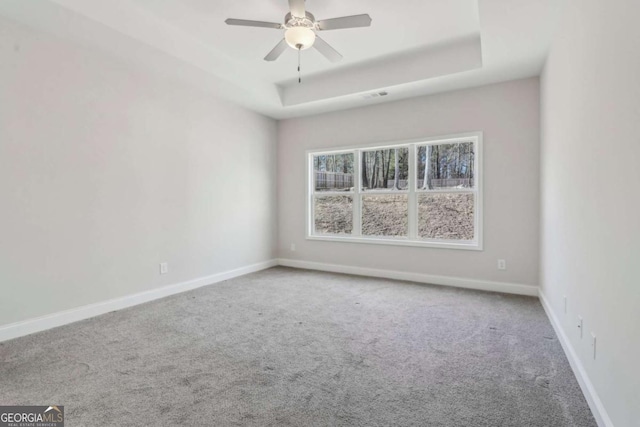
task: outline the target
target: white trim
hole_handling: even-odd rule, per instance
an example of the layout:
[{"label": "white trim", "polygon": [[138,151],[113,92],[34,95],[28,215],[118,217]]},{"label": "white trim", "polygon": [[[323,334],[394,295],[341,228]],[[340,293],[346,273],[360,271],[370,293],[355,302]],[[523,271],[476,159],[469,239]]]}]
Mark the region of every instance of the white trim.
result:
[{"label": "white trim", "polygon": [[418,202],[418,196],[416,192],[418,172],[417,169],[417,145],[412,145],[408,151],[408,157],[409,165],[414,165],[413,167],[409,166],[408,173],[409,171],[408,182],[408,210],[407,214],[408,226],[408,238],[413,241],[418,240],[418,225],[419,221]]},{"label": "white trim", "polygon": [[454,287],[513,294],[521,295],[534,296],[538,296],[538,287],[534,286],[501,282],[496,282],[463,278],[397,271],[358,267],[344,265],[330,264],[298,260],[286,259],[278,259],[279,265],[296,268],[331,272],[407,281]]},{"label": "white trim", "polygon": [[[362,198],[358,193],[360,192],[362,176],[361,172],[362,158],[362,152],[357,149],[354,153],[354,172],[355,176],[354,183],[354,192],[353,205],[352,236],[357,237],[362,237]],[[315,221],[315,211],[311,220]],[[315,228],[313,233],[307,235],[315,235]],[[315,192],[313,188],[311,188],[311,192]]]},{"label": "white trim", "polygon": [[316,192],[314,193],[314,197],[318,198],[319,197],[328,197],[347,196],[353,196],[355,193],[352,191],[329,191],[323,192],[325,191],[321,192]]},{"label": "white trim", "polygon": [[614,427],[614,426],[592,383],[589,378],[585,368],[575,351],[563,329],[559,320],[552,309],[542,290],[543,289],[539,289],[539,299],[554,329],[577,380],[580,386],[598,426],[603,427]]},{"label": "white trim", "polygon": [[484,239],[484,158],[484,134],[479,131],[476,143],[475,163],[476,172],[474,177],[475,179],[475,185],[474,185],[476,192],[474,209],[476,210],[474,236],[478,245],[478,249],[482,250]]},{"label": "white trim", "polygon": [[313,154],[317,155],[352,152],[356,150],[366,151],[370,148],[381,149],[387,149],[414,144],[424,145],[433,144],[442,144],[460,142],[461,139],[477,137],[483,138],[483,131],[473,131],[456,134],[452,134],[408,139],[385,142],[361,143],[353,145],[306,150],[306,155]]},{"label": "white trim", "polygon": [[[474,194],[477,192],[472,188],[446,188],[442,189],[428,189],[430,190],[419,189],[415,190],[416,194],[446,194],[450,193],[467,194]],[[398,194],[397,192],[393,194]]]},{"label": "white trim", "polygon": [[87,305],[11,324],[0,326],[0,342],[43,331],[93,317],[113,311],[119,310],[187,291],[202,287],[273,267],[278,265],[277,260],[271,260],[208,276],[135,294]]},{"label": "white trim", "polygon": [[[315,186],[315,180],[310,180],[306,178],[306,183],[307,187],[306,192],[305,210],[306,218],[306,234],[310,235],[314,234],[315,230],[315,225],[313,219],[315,216],[314,208],[315,210],[315,201],[313,195],[312,187]],[[313,163],[313,156],[307,155],[306,160],[306,177],[309,177],[314,170]]]},{"label": "white trim", "polygon": [[348,243],[371,244],[376,244],[398,246],[423,247],[431,248],[482,251],[482,246],[476,245],[473,241],[469,242],[461,241],[427,240],[428,239],[412,240],[407,237],[387,237],[383,236],[367,237],[355,237],[347,235],[331,234],[325,234],[321,235],[315,235],[307,236],[305,240],[318,241],[324,241]]},{"label": "white trim", "polygon": [[[394,196],[399,195],[409,195],[409,189],[403,189],[399,190],[391,189],[385,189],[381,190],[377,189],[366,189],[368,190],[363,190],[359,193],[361,196],[365,196],[394,195]],[[318,193],[314,193],[317,195]]]}]

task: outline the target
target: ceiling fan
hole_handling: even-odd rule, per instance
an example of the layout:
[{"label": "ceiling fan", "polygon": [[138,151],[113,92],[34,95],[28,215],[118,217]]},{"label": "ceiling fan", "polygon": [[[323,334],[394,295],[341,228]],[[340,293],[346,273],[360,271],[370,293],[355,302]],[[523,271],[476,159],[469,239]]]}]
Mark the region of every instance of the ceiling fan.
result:
[{"label": "ceiling fan", "polygon": [[316,35],[316,31],[321,31],[371,26],[371,19],[368,14],[343,17],[317,21],[314,16],[305,10],[305,0],[289,0],[290,12],[286,14],[283,24],[267,22],[236,19],[228,19],[224,22],[230,25],[269,28],[285,30],[284,37],[263,60],[270,61],[276,61],[288,46],[299,52],[313,47],[331,62],[339,62],[343,56],[322,39]]}]

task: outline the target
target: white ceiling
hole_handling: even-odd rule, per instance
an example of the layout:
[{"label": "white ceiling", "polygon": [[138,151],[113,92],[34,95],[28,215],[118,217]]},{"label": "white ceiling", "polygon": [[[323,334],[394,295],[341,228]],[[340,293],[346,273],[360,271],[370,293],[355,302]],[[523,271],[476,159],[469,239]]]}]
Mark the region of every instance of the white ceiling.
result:
[{"label": "white ceiling", "polygon": [[[392,7],[389,0],[346,1],[342,0],[307,0],[306,9],[320,19],[368,13],[373,19],[372,27],[320,32],[320,36],[343,54],[344,58],[338,68],[405,50],[409,50],[478,34],[480,29],[475,0],[405,0]],[[268,62],[261,60],[283,37],[283,30],[228,26],[223,23],[227,17],[282,23],[288,10],[288,0],[129,0],[139,7],[170,23],[186,33],[208,45],[214,46],[227,56],[236,68],[244,67],[253,71],[257,77],[272,84],[297,77],[297,52],[289,48],[277,62]],[[304,52],[302,58],[305,75],[335,69],[336,65],[329,62],[316,51],[312,49]],[[415,16],[423,16],[422,20],[407,19],[408,12]]]},{"label": "white ceiling", "polygon": [[[321,32],[321,36],[345,57],[340,64],[332,64],[313,49],[302,52],[303,84],[297,84],[297,53],[289,48],[277,62],[267,62],[262,59],[283,37],[282,30],[227,26],[223,20],[230,18],[282,22],[288,10],[287,0],[54,0],[3,0],[0,4],[0,14],[86,45],[105,49],[125,58],[214,92],[242,105],[277,119],[341,109],[536,75],[540,72],[548,51],[552,34],[564,0],[362,0],[307,0],[307,9],[319,19],[367,13],[373,18],[372,27]],[[385,89],[390,94],[384,98],[364,99],[361,94]]]}]

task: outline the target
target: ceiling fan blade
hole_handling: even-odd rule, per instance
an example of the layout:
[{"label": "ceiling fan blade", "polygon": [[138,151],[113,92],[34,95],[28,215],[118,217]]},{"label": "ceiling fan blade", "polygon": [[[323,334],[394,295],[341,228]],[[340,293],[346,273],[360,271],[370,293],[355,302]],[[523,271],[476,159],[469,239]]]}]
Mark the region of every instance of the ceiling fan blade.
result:
[{"label": "ceiling fan blade", "polygon": [[306,0],[289,0],[290,11],[292,16],[300,18],[304,18],[306,16],[305,1]]},{"label": "ceiling fan blade", "polygon": [[344,57],[338,52],[326,42],[317,35],[313,46],[317,50],[331,62],[338,62]]},{"label": "ceiling fan blade", "polygon": [[358,15],[336,18],[324,20],[317,22],[317,26],[319,30],[331,30],[353,28],[362,27],[366,27],[370,26],[372,21],[371,17],[367,14],[361,14],[363,15]]},{"label": "ceiling fan blade", "polygon": [[269,28],[280,29],[283,27],[282,24],[259,21],[246,20],[238,19],[233,19],[229,18],[224,22],[229,25],[240,26],[258,27]]},{"label": "ceiling fan blade", "polygon": [[266,61],[274,61],[280,57],[283,52],[287,49],[288,45],[285,39],[282,39],[274,48],[264,59]]}]

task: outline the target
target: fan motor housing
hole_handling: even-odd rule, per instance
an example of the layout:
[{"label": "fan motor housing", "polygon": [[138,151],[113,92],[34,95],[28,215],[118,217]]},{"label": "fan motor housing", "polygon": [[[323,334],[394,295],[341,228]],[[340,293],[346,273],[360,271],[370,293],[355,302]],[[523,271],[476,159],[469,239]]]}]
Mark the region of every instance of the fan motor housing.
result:
[{"label": "fan motor housing", "polygon": [[316,23],[314,15],[308,12],[305,13],[305,18],[294,17],[291,13],[287,13],[284,20],[284,27],[288,29],[288,28],[301,27],[313,29],[317,28],[316,27]]}]

